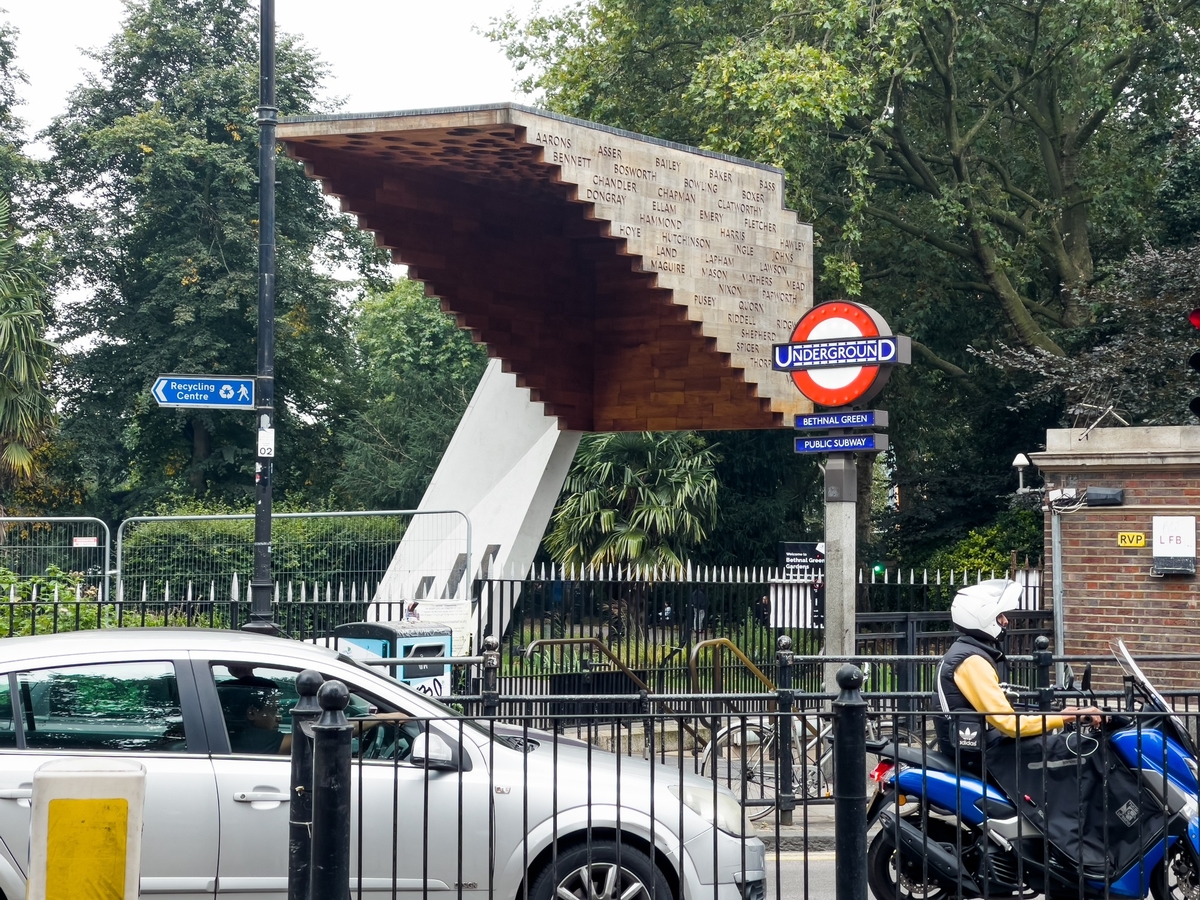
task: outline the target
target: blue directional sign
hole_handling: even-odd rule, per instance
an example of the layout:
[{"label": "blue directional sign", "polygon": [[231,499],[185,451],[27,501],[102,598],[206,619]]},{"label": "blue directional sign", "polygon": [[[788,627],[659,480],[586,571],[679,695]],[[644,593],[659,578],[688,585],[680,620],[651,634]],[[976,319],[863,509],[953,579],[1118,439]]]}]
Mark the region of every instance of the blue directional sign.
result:
[{"label": "blue directional sign", "polygon": [[873,434],[823,437],[795,437],[795,453],[826,453],[872,451],[885,451],[889,445],[887,435]]},{"label": "blue directional sign", "polygon": [[254,410],[254,377],[220,377],[184,374],[159,376],[152,389],[153,396],[161,407],[205,408]]},{"label": "blue directional sign", "polygon": [[846,412],[824,413],[796,416],[794,428],[798,430],[814,430],[840,428],[858,428],[875,427],[886,428],[888,424],[888,411],[876,410],[861,410]]}]

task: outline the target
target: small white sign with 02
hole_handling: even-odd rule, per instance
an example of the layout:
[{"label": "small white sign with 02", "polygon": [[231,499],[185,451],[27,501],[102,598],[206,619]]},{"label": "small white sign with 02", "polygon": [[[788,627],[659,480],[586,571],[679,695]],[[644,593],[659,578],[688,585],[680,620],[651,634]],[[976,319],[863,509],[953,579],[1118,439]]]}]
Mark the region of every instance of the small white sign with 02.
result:
[{"label": "small white sign with 02", "polygon": [[257,432],[258,436],[257,447],[257,456],[261,458],[273,458],[275,449],[275,431],[272,427],[268,429],[261,429]]}]

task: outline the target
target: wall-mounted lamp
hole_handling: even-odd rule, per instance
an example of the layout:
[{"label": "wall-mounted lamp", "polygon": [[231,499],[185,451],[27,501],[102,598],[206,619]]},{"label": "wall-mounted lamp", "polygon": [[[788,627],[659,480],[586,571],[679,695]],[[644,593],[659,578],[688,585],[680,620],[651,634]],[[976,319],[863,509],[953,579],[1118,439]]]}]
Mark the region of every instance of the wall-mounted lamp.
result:
[{"label": "wall-mounted lamp", "polygon": [[1027,493],[1033,489],[1025,487],[1023,480],[1024,471],[1031,463],[1028,457],[1022,453],[1018,453],[1014,459],[1012,465],[1018,472],[1019,485],[1017,491],[1018,494]]},{"label": "wall-mounted lamp", "polygon": [[1113,488],[1089,486],[1085,491],[1085,502],[1088,507],[1109,506],[1120,506],[1124,504],[1124,488]]}]

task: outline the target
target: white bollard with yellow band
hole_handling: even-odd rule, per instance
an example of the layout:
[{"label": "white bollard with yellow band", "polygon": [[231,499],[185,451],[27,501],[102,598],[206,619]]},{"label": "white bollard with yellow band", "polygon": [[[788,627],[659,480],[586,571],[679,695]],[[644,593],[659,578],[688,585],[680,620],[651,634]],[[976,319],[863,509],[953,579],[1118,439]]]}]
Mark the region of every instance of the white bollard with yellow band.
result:
[{"label": "white bollard with yellow band", "polygon": [[146,769],[139,763],[119,759],[61,759],[39,766],[33,779],[29,877],[25,900],[138,900],[140,860]]}]

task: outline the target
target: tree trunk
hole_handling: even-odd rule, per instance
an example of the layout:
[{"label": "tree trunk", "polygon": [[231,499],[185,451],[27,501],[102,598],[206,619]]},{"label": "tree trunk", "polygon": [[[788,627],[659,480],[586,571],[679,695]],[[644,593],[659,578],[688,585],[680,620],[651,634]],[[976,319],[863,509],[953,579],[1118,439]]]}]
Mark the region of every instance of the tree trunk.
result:
[{"label": "tree trunk", "polygon": [[211,455],[211,436],[204,422],[198,419],[192,419],[192,442],[193,446],[191,463],[188,478],[190,486],[197,496],[203,495],[206,489],[207,479],[204,463]]}]

